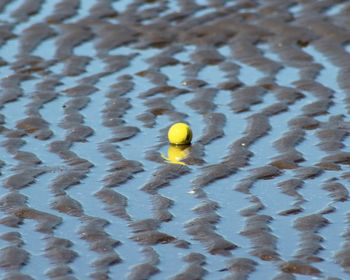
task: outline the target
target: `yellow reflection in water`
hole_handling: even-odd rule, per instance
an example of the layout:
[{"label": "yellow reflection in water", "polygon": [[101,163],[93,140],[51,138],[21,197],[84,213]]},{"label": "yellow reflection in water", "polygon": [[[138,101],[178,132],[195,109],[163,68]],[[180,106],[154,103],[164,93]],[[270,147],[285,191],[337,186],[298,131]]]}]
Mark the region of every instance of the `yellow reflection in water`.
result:
[{"label": "yellow reflection in water", "polygon": [[185,163],[181,161],[185,159],[189,154],[191,147],[190,145],[169,145],[168,150],[167,156],[164,156],[162,153],[162,156],[168,163],[184,165],[188,165]]}]

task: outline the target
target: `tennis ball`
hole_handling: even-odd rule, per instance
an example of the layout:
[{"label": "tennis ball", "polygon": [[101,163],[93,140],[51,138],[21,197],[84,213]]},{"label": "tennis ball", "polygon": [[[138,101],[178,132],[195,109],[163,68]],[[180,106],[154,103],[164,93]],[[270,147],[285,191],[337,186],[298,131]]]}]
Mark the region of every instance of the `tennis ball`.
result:
[{"label": "tennis ball", "polygon": [[168,137],[169,141],[171,144],[180,145],[187,145],[191,143],[192,137],[192,131],[189,125],[185,123],[176,123],[171,126],[168,132]]}]

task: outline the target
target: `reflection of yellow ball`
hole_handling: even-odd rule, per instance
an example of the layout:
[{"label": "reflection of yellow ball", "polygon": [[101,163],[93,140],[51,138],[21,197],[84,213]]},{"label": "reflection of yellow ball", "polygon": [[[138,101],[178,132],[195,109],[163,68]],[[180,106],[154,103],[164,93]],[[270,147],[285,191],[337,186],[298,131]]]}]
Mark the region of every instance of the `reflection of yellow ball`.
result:
[{"label": "reflection of yellow ball", "polygon": [[192,137],[192,131],[190,127],[185,123],[174,123],[170,128],[168,132],[168,137],[169,141],[171,144],[180,145],[187,145],[191,143]]},{"label": "reflection of yellow ball", "polygon": [[185,159],[188,156],[189,152],[189,146],[184,146],[186,145],[180,146],[169,145],[168,152],[168,158],[169,162],[173,163],[182,164],[181,160]]}]

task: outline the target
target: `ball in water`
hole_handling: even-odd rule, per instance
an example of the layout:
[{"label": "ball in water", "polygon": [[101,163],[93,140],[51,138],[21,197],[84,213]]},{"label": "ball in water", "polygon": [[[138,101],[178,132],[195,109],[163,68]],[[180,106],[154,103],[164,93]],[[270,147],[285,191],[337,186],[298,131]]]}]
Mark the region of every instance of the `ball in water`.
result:
[{"label": "ball in water", "polygon": [[174,123],[170,128],[168,132],[168,137],[169,141],[171,144],[180,145],[187,145],[191,143],[192,137],[192,131],[189,125],[185,123]]}]

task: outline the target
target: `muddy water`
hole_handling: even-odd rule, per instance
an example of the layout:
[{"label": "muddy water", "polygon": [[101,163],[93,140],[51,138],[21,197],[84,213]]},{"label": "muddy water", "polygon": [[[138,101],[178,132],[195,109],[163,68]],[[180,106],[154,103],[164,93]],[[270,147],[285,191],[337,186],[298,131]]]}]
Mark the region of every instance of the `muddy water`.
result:
[{"label": "muddy water", "polygon": [[[0,274],[2,279],[288,279],[348,279],[350,271],[350,208],[348,185],[350,176],[349,129],[349,67],[350,63],[349,32],[349,2],[340,0],[314,1],[220,1],[179,1],[5,0],[0,2],[0,212]],[[183,148],[169,146],[166,137],[168,126],[177,121],[189,122],[194,134],[192,146]]]}]

